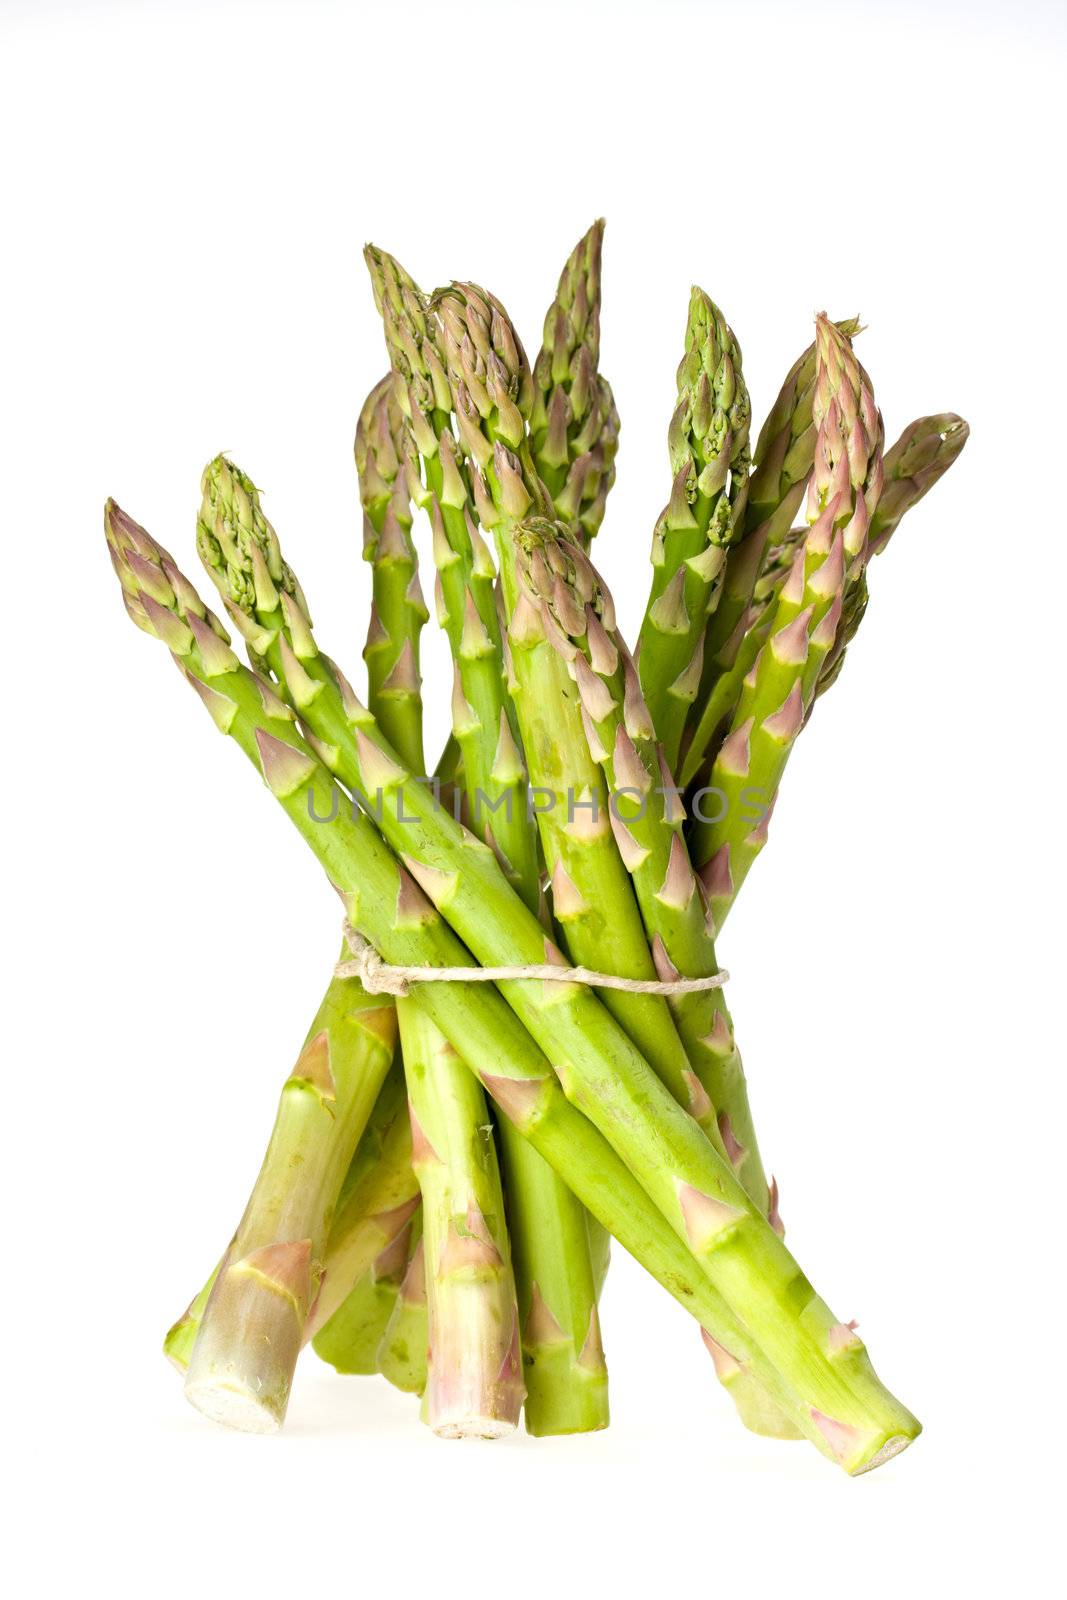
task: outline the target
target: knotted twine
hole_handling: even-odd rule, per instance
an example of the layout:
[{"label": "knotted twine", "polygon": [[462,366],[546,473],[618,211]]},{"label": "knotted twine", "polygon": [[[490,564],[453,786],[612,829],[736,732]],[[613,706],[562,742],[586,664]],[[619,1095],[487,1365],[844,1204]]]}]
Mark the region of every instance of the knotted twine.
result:
[{"label": "knotted twine", "polygon": [[724,970],[704,977],[667,980],[638,980],[601,972],[582,966],[541,964],[490,966],[443,966],[399,965],[386,962],[374,947],[346,921],[343,932],[354,959],[338,961],[334,969],[335,976],[343,978],[357,977],[368,993],[407,997],[412,983],[449,982],[455,983],[492,982],[532,979],[547,982],[580,984],[638,994],[649,994],[667,997],[722,988],[730,975]]}]

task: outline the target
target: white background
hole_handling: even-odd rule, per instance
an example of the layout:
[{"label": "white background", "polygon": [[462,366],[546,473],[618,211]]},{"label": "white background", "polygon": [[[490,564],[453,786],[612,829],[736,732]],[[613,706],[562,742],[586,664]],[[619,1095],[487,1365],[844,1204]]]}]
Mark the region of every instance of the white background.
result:
[{"label": "white background", "polygon": [[[1050,1492],[1062,1455],[1062,926],[1063,18],[1052,4],[510,7],[5,5],[0,12],[3,349],[5,785],[5,1452],[16,1468],[16,1535],[4,1552],[26,1594],[97,1582],[115,1594],[431,1592],[840,1594],[1046,1592],[1060,1531]],[[598,1438],[460,1447],[433,1440],[386,1385],[302,1363],[285,1434],[274,1441],[220,1433],[187,1408],[158,1341],[226,1240],[254,1176],[280,1085],[336,953],[338,906],[305,851],[156,648],[126,624],[101,537],[101,503],[110,492],[190,566],[200,467],[224,447],[254,475],[312,602],[322,644],[358,674],[368,583],[360,561],[351,437],[358,405],[385,362],[359,247],[368,236],[397,253],[424,284],[473,275],[503,295],[533,350],[563,256],[599,213],[607,216],[603,359],[624,419],[618,483],[597,549],[631,631],[641,612],[650,526],[668,491],[665,439],[690,281],[702,282],[738,330],[759,417],[822,307],[868,320],[861,347],[893,436],[916,413],[954,407],[973,423],[970,447],[875,569],[864,632],[791,763],[771,839],[721,947],[762,1132],[794,1248],[842,1317],[857,1316],[881,1372],[927,1424],[918,1446],[872,1477],[850,1482],[808,1448],[762,1442],[740,1431],[688,1320],[633,1264],[618,1258],[604,1300],[615,1422]],[[428,698],[443,736],[444,641],[427,630]]]}]

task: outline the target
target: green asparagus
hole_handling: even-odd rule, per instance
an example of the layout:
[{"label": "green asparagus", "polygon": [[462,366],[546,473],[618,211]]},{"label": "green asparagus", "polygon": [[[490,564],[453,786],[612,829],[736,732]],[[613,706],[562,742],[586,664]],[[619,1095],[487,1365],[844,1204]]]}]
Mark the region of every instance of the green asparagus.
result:
[{"label": "green asparagus", "polygon": [[446,1437],[498,1437],[515,1430],[524,1398],[515,1289],[494,1140],[481,1084],[465,1069],[454,1049],[412,999],[399,1002],[410,1011],[404,1026],[405,1065],[413,1130],[413,1162],[423,1199],[425,1272],[429,1320],[429,1364],[425,1417],[435,1432]]},{"label": "green asparagus", "polygon": [[417,460],[394,396],[391,374],[386,376],[371,392],[361,412],[355,438],[355,452],[364,517],[364,558],[372,564],[373,586],[369,628],[364,653],[368,675],[368,697],[388,738],[421,773],[424,768],[419,638],[428,615],[419,581],[417,557],[411,537],[412,502],[421,492]]},{"label": "green asparagus", "polygon": [[[677,1292],[674,1266],[664,1272],[661,1235],[649,1246],[647,1200],[651,1199],[684,1249],[676,1264],[696,1262],[704,1293],[690,1303],[713,1338],[758,1377],[803,1433],[851,1472],[865,1470],[905,1447],[918,1433],[918,1422],[877,1381],[860,1340],[833,1318],[694,1122],[674,1102],[587,990],[563,983],[550,998],[537,980],[501,983],[502,996],[554,1052],[552,1069],[488,993],[453,993],[454,985],[419,984],[415,997],[512,1116],[606,1225]],[[191,586],[144,531],[109,504],[106,522],[131,617],[166,642],[222,727],[261,768],[271,791],[312,847],[345,900],[351,922],[391,961],[450,966],[467,957],[408,873],[402,873],[368,817],[338,812],[330,826],[320,822],[336,792],[319,754],[339,748],[319,716],[318,753],[301,740],[272,692],[269,709],[257,677],[243,670]],[[398,835],[425,855],[442,845],[466,866],[466,890],[432,860],[407,858],[456,924],[471,888],[477,901],[470,948],[484,961],[511,960],[506,922],[494,917],[485,892],[499,868],[487,847],[426,807],[418,825],[399,824]],[[382,788],[382,828],[392,833],[403,768],[367,735],[368,714],[345,697],[359,727],[367,767],[354,784],[365,793]],[[265,608],[281,606],[267,557],[257,544],[245,590]],[[307,680],[323,686],[308,700],[303,679],[295,678],[304,716],[327,695],[327,677],[314,677],[303,607],[298,632]],[[291,643],[280,649],[261,620],[239,612],[265,654],[298,661]],[[608,1162],[582,1110],[623,1154],[625,1168]],[[500,893],[514,902],[511,921],[530,915],[500,875]],[[291,617],[298,587],[289,573],[285,592]],[[280,552],[270,547],[273,572],[283,581]],[[339,735],[350,725],[342,712],[328,730]],[[567,1020],[577,1014],[585,1025],[574,1039]],[[234,552],[233,528],[223,533]],[[636,1183],[626,1187],[625,1166]]]},{"label": "green asparagus", "polygon": [[[396,1007],[415,1138],[414,1163],[422,1196],[423,1233],[394,1310],[382,1347],[385,1372],[410,1387],[413,1372],[428,1368],[425,1415],[434,1432],[446,1437],[498,1436],[515,1428],[523,1396],[518,1366],[518,1317],[495,1146],[486,1133],[489,1116],[483,1091],[451,1046],[410,999],[398,999]],[[411,602],[412,584],[418,585],[415,552],[404,526],[407,505],[421,490],[414,448],[402,419],[391,374],[376,391],[373,456],[367,448],[366,410],[357,433],[356,455],[373,571],[369,706],[405,761],[415,769],[424,765],[417,643],[426,608]],[[411,1340],[424,1319],[428,1327],[430,1356],[417,1359]],[[404,487],[386,501],[384,491],[407,459]],[[378,655],[396,663],[387,677],[375,669]]]},{"label": "green asparagus", "polygon": [[[614,480],[619,418],[599,365],[602,223],[593,224],[565,262],[532,367],[502,301],[473,282],[457,280],[428,296],[385,251],[365,251],[391,366],[361,408],[355,444],[372,599],[366,643],[367,705],[314,638],[308,604],[249,478],[221,456],[203,474],[197,550],[248,653],[249,667],[169,554],[109,500],[106,539],[130,620],[166,645],[218,728],[241,748],[314,856],[345,907],[345,951],[284,1090],[263,1167],[233,1241],[164,1344],[192,1399],[207,1415],[251,1431],[275,1431],[285,1414],[296,1358],[306,1341],[340,1372],[376,1374],[421,1397],[421,1417],[438,1435],[499,1437],[525,1418],[531,1434],[583,1431],[607,1424],[607,1391],[598,1302],[609,1230],[698,1321],[719,1378],[752,1431],[807,1440],[853,1475],[905,1449],[920,1425],[877,1379],[854,1323],[836,1321],[783,1243],[776,1183],[764,1175],[730,1016],[719,983],[714,941],[766,836],[791,746],[841,669],[867,609],[870,560],[965,447],[968,425],[950,412],[916,419],[888,452],[870,380],[851,347],[859,323],[817,317],[815,342],[794,365],[751,451],[749,402],[736,338],[706,293],[693,290],[669,443],[674,488],[653,536],[651,589],[634,657],[619,630],[609,589],[588,558]],[[453,658],[452,734],[428,778],[419,654],[425,621],[413,522],[425,512],[434,561],[436,610]]]},{"label": "green asparagus", "polygon": [[556,515],[567,523],[571,536],[586,549],[600,529],[609,492],[614,484],[619,422],[611,387],[599,372],[601,263],[604,223],[598,219],[577,244],[562,270],[555,298],[546,316],[542,346],[532,367],[535,389],[529,422],[534,464],[553,501]]},{"label": "green asparagus", "polygon": [[657,524],[652,547],[653,581],[639,640],[640,682],[670,771],[675,772],[687,715],[701,684],[707,617],[717,604],[728,551],[742,536],[748,491],[750,401],[741,368],[741,352],[720,311],[701,289],[692,289],[685,352],[678,373],[678,401],[668,433],[673,479],[671,497]]}]

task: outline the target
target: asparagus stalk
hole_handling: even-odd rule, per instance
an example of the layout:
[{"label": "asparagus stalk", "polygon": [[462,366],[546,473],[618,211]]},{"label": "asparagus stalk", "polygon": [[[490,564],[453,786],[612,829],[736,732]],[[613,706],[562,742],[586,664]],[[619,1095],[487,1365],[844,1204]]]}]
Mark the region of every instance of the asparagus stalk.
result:
[{"label": "asparagus stalk", "polygon": [[[417,560],[410,537],[410,501],[423,498],[415,448],[397,403],[391,371],[372,393],[357,426],[355,452],[364,512],[364,556],[374,564],[370,630],[364,655],[368,666],[369,700],[387,737],[413,766],[424,766],[417,636],[427,615],[418,581]],[[435,1220],[443,1218],[446,1231],[429,1229],[432,1257],[431,1284],[442,1274],[445,1286],[434,1294],[438,1351],[428,1399],[428,1418],[438,1431],[455,1433],[508,1431],[514,1424],[514,1395],[494,1392],[501,1365],[510,1359],[510,1345],[501,1351],[484,1338],[483,1325],[493,1317],[500,1294],[480,1295],[475,1281],[469,1315],[448,1290],[448,1263],[441,1244],[447,1245],[451,1209],[447,1189],[436,1194]],[[466,1150],[476,1151],[488,1113],[480,1090],[440,1034],[405,1001],[397,1006],[406,1064],[424,1048],[437,1060],[440,1083],[424,1077],[421,1096],[467,1113],[466,1126],[455,1115],[441,1119],[455,1136],[455,1162],[464,1178]],[[377,1353],[380,1370],[398,1387],[420,1393],[426,1388],[429,1318],[424,1241],[420,1230]],[[510,1297],[504,1260],[496,1276],[503,1283],[505,1308]],[[455,1379],[468,1384],[469,1415],[462,1414],[464,1396]],[[490,1150],[483,1157],[482,1168],[496,1161]],[[509,1290],[514,1322],[514,1290]]]},{"label": "asparagus stalk", "polygon": [[[427,1320],[431,1349],[426,1388],[426,1418],[435,1432],[444,1437],[497,1437],[515,1429],[524,1395],[518,1365],[518,1316],[497,1161],[483,1090],[445,1039],[410,999],[399,999],[396,1006],[414,1130],[414,1163],[423,1202],[423,1234],[382,1345],[386,1372],[406,1388],[427,1369],[426,1354],[414,1361],[413,1338]],[[381,654],[396,664],[387,678],[371,672],[370,707],[404,760],[417,771],[424,765],[417,643],[426,609],[410,603],[410,585],[417,582],[416,558],[402,518],[412,490],[420,490],[415,453],[397,405],[391,376],[376,392],[373,457],[367,447],[366,410],[357,433],[356,455],[373,571],[372,660]],[[405,453],[410,473],[399,496],[393,487]]]},{"label": "asparagus stalk", "polygon": [[500,1437],[517,1427],[523,1396],[517,1308],[496,1152],[481,1085],[464,1067],[457,1053],[412,999],[400,1002],[408,1013],[404,1026],[405,1064],[413,1133],[413,1163],[422,1195],[429,1326],[429,1370],[425,1416],[435,1432],[444,1437]]},{"label": "asparagus stalk", "polygon": [[678,402],[668,433],[673,480],[671,497],[657,524],[652,545],[653,580],[639,639],[640,681],[670,771],[676,771],[686,717],[701,684],[707,615],[716,607],[728,548],[742,536],[748,489],[750,403],[741,368],[741,351],[721,312],[701,289],[692,289],[684,354],[678,373]]},{"label": "asparagus stalk", "polygon": [[[411,420],[429,484],[440,481],[440,493],[429,493],[439,614],[454,660],[453,728],[462,756],[469,819],[492,847],[519,896],[543,920],[545,916],[536,830],[527,807],[527,782],[513,709],[505,693],[501,636],[494,593],[495,567],[480,534],[467,474],[448,424],[442,343],[416,285],[390,257],[368,247],[367,258],[394,368],[401,409]],[[566,1186],[504,1119],[499,1127],[512,1224],[522,1238],[515,1256],[527,1388],[526,1427],[536,1435],[588,1431],[608,1425],[607,1376],[596,1326],[596,1292],[589,1247],[589,1223]],[[474,343],[466,356],[476,382]],[[482,826],[483,807],[491,808],[491,819]]]},{"label": "asparagus stalk", "polygon": [[323,1277],[328,1227],[337,1195],[390,1063],[397,1029],[394,1009],[350,979],[331,982],[298,1059],[283,1088],[277,1118],[261,1171],[233,1240],[201,1308],[195,1301],[187,1316],[200,1318],[186,1373],[186,1393],[191,1402],[212,1419],[251,1431],[273,1432],[283,1421],[306,1320]]},{"label": "asparagus stalk", "polygon": [[[552,1003],[556,1070],[534,1044],[500,993],[477,986],[416,985],[415,997],[512,1117],[606,1226],[695,1314],[730,1360],[759,1379],[807,1437],[852,1474],[871,1469],[907,1446],[920,1430],[917,1421],[877,1382],[860,1339],[833,1319],[766,1224],[749,1212],[743,1192],[725,1169],[720,1173],[701,1130],[668,1099],[662,1104],[657,1081],[620,1036],[598,1079],[568,1058],[566,1012],[592,998],[578,986],[563,985]],[[391,962],[439,965],[463,963],[468,954],[397,862],[365,814],[338,813],[329,827],[313,819],[327,814],[333,788],[328,769],[295,729],[270,686],[239,664],[222,629],[166,553],[110,501],[104,523],[129,614],[138,626],[164,641],[219,726],[259,768],[272,793],[318,857],[343,898],[351,921]],[[585,1102],[587,1095],[645,1180],[645,1188],[562,1093],[563,1081]],[[509,985],[513,1007],[534,1018],[545,997],[523,1004],[522,994],[547,987],[529,980]],[[719,1199],[688,1183],[685,1172],[718,1178]],[[487,857],[499,873],[490,851],[475,841],[469,860]],[[669,1229],[660,1228],[647,1200],[653,1199]],[[265,559],[255,573],[262,602]]]},{"label": "asparagus stalk", "polygon": [[537,472],[550,493],[558,517],[565,522],[574,541],[587,549],[602,523],[607,497],[614,483],[619,423],[611,387],[599,372],[600,320],[600,276],[604,223],[598,219],[577,244],[563,268],[554,300],[545,318],[542,346],[533,365],[534,393],[530,424],[532,453]]},{"label": "asparagus stalk", "polygon": [[428,615],[419,582],[417,557],[411,537],[411,503],[421,490],[417,459],[394,396],[391,373],[371,391],[359,417],[354,445],[364,517],[364,558],[372,564],[372,599],[369,628],[364,653],[368,676],[368,698],[388,739],[421,774],[424,768],[419,638]]},{"label": "asparagus stalk", "polygon": [[[833,1404],[869,1419],[871,1435],[918,1426],[883,1389],[861,1353],[849,1358],[847,1380],[831,1332],[837,1325],[773,1230],[754,1209],[729,1167],[687,1113],[680,1108],[606,1010],[583,987],[524,979],[501,984],[501,994],[552,1059],[568,1099],[589,1117],[630,1169],[738,1320],[756,1331],[769,1362],[802,1394],[820,1393],[831,1407],[807,1402],[820,1415],[834,1416]],[[405,898],[400,933],[438,907],[480,962],[515,964],[561,958],[525,905],[514,895],[491,851],[438,809],[382,740],[373,719],[319,654],[291,572],[253,493],[214,503],[215,536],[200,549],[228,598],[232,614],[277,674],[315,735],[316,749],[350,790],[373,797],[377,823],[429,900]],[[355,923],[388,959],[401,960],[409,944],[368,914],[366,882],[353,900]],[[474,1070],[471,1040],[439,995],[418,996]],[[328,809],[332,797],[321,768],[308,771],[301,759],[292,794]],[[195,630],[185,622],[174,637],[196,649]],[[562,1174],[583,1200],[586,1192],[569,1168]],[[339,829],[309,821],[335,840]],[[332,850],[322,845],[323,857],[338,871]],[[144,595],[141,610],[162,603]],[[217,480],[207,479],[209,499]]]},{"label": "asparagus stalk", "polygon": [[[599,370],[602,248],[604,224],[601,218],[582,237],[566,262],[545,321],[543,343],[533,367],[534,391],[530,428],[534,466],[553,499],[556,515],[567,520],[576,541],[586,549],[602,525],[607,498],[614,484],[620,422],[611,387]],[[586,1402],[569,1421],[535,1392],[527,1402],[527,1427],[534,1432],[576,1431],[582,1419],[585,1426],[607,1426],[607,1373],[602,1358],[596,1302],[607,1267],[610,1237],[589,1215],[585,1216],[593,1277],[586,1281],[581,1243],[581,1214],[572,1206],[570,1215],[559,1219],[568,1231],[553,1254],[557,1266],[549,1294],[543,1269],[534,1284],[542,1291],[524,1310],[529,1387],[557,1397],[568,1391],[546,1375],[564,1366],[575,1373]],[[567,1305],[563,1337],[552,1305]],[[516,1216],[514,1226],[529,1243],[531,1230]],[[515,1254],[522,1259],[521,1239]]]},{"label": "asparagus stalk", "polygon": [[598,1300],[608,1264],[609,1236],[605,1228],[588,1214],[572,1190],[505,1116],[498,1115],[507,1181],[508,1219],[519,1302],[525,1392],[524,1419],[527,1432],[539,1436],[585,1433],[605,1428],[609,1423],[608,1372],[601,1339]]},{"label": "asparagus stalk", "polygon": [[[813,465],[816,429],[812,416],[817,352],[813,342],[794,363],[758,436],[744,510],[742,537],[728,549],[718,602],[707,623],[699,685],[683,741],[682,760],[676,769],[681,787],[687,789],[701,769],[715,726],[706,710],[723,675],[731,671],[743,632],[742,623],[750,607],[767,551],[786,537],[801,503]],[[859,319],[846,319],[836,324],[843,337],[850,338],[860,330]]]}]

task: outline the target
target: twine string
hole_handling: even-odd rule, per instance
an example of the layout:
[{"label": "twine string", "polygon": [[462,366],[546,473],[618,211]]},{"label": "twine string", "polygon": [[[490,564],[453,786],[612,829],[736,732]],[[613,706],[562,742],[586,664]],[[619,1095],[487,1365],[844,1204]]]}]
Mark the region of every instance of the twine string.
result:
[{"label": "twine string", "polygon": [[493,982],[531,979],[547,982],[581,984],[631,993],[670,996],[720,989],[730,977],[725,970],[704,977],[667,980],[631,979],[581,966],[538,964],[491,966],[445,966],[399,965],[386,962],[367,940],[346,921],[344,935],[353,959],[339,961],[334,968],[335,976],[342,978],[356,977],[369,994],[387,994],[399,998],[407,996],[413,983],[438,982]]}]

